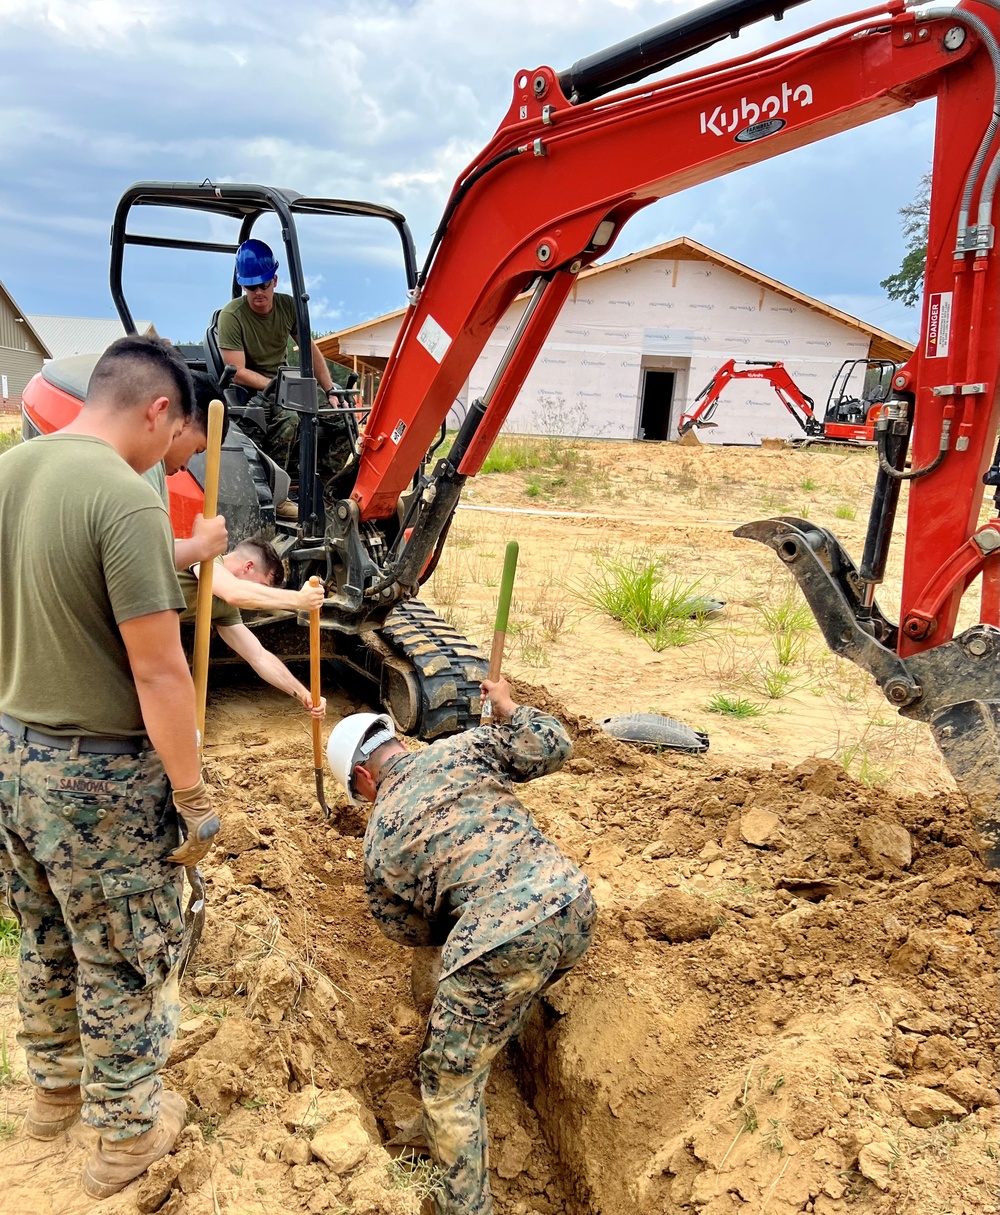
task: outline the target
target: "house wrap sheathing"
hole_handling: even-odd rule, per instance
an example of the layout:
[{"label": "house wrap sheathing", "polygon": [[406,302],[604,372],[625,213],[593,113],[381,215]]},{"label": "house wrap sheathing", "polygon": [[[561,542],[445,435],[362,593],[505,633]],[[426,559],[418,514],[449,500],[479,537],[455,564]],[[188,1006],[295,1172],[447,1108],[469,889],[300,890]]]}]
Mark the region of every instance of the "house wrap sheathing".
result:
[{"label": "house wrap sheathing", "polygon": [[[845,360],[876,358],[904,361],[912,351],[910,344],[765,276],[685,237],[582,272],[507,419],[507,432],[617,439],[676,437],[678,419],[727,359],[781,361],[821,416],[835,375]],[[756,444],[764,437],[794,437],[803,434],[765,381],[743,380],[728,385],[714,418],[717,428],[700,431],[702,442]],[[400,311],[319,340],[325,355],[371,376],[385,364],[404,312]],[[525,304],[522,298],[513,304],[475,363],[455,413],[484,392]]]}]

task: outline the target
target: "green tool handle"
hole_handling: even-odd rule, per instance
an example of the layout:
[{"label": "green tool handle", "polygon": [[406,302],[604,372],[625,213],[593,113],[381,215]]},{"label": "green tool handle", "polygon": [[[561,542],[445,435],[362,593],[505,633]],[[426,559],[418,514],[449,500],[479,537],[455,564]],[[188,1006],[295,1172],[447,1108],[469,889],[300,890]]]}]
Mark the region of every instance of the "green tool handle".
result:
[{"label": "green tool handle", "polygon": [[518,541],[510,541],[506,547],[504,566],[501,581],[494,632],[489,664],[488,677],[492,682],[498,679],[500,674],[519,549]]}]

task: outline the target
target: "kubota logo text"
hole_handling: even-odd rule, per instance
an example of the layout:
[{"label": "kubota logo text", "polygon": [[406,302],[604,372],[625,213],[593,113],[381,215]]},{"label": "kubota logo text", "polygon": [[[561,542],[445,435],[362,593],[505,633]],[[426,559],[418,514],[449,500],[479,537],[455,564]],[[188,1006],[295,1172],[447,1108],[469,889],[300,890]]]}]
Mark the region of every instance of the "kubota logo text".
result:
[{"label": "kubota logo text", "polygon": [[700,115],[700,129],[702,134],[710,133],[719,136],[756,124],[762,120],[774,119],[789,112],[794,102],[803,108],[813,104],[813,92],[811,86],[804,84],[793,87],[783,82],[780,87],[780,96],[776,93],[766,97],[759,103],[743,98],[730,109],[718,106],[710,113],[702,111]]}]

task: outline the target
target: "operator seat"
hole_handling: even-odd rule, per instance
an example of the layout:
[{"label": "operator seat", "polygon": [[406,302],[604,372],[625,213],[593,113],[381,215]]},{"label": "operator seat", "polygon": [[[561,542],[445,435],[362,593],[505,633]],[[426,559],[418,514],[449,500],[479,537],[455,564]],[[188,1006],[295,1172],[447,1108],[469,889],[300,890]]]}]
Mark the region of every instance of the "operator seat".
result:
[{"label": "operator seat", "polygon": [[260,458],[274,502],[282,502],[289,496],[290,484],[289,474],[264,452],[254,437],[254,430],[262,441],[268,430],[263,406],[247,404],[252,396],[248,389],[231,383],[236,370],[223,359],[218,342],[218,319],[220,310],[216,310],[206,332],[203,344],[208,373],[215,379],[226,405],[230,420],[235,421],[243,432],[249,430],[248,437]]},{"label": "operator seat", "polygon": [[262,437],[266,434],[267,426],[263,406],[249,404],[252,395],[248,389],[231,383],[234,372],[223,358],[218,341],[218,320],[221,310],[216,310],[206,331],[203,344],[207,369],[220,385],[231,418],[258,429]]}]

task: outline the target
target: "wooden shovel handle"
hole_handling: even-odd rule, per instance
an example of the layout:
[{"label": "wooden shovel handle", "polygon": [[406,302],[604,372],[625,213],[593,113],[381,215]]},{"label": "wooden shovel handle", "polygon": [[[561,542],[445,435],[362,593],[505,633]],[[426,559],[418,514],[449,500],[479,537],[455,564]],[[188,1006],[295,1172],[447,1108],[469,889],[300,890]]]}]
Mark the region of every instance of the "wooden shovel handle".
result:
[{"label": "wooden shovel handle", "polygon": [[[196,698],[196,716],[199,735],[204,746],[209,650],[211,630],[212,572],[210,564],[207,570],[200,570],[197,592],[193,662],[193,676]],[[206,519],[217,514],[224,408],[221,400],[212,400],[208,410],[206,461],[203,514]]]},{"label": "wooden shovel handle", "polygon": [[[321,701],[320,649],[320,608],[310,611],[309,629],[310,651],[310,693],[314,707]],[[314,761],[314,767],[322,768],[322,750],[321,721],[317,718],[312,718],[312,730]],[[311,586],[320,586],[320,579],[314,575],[309,580]]]}]

